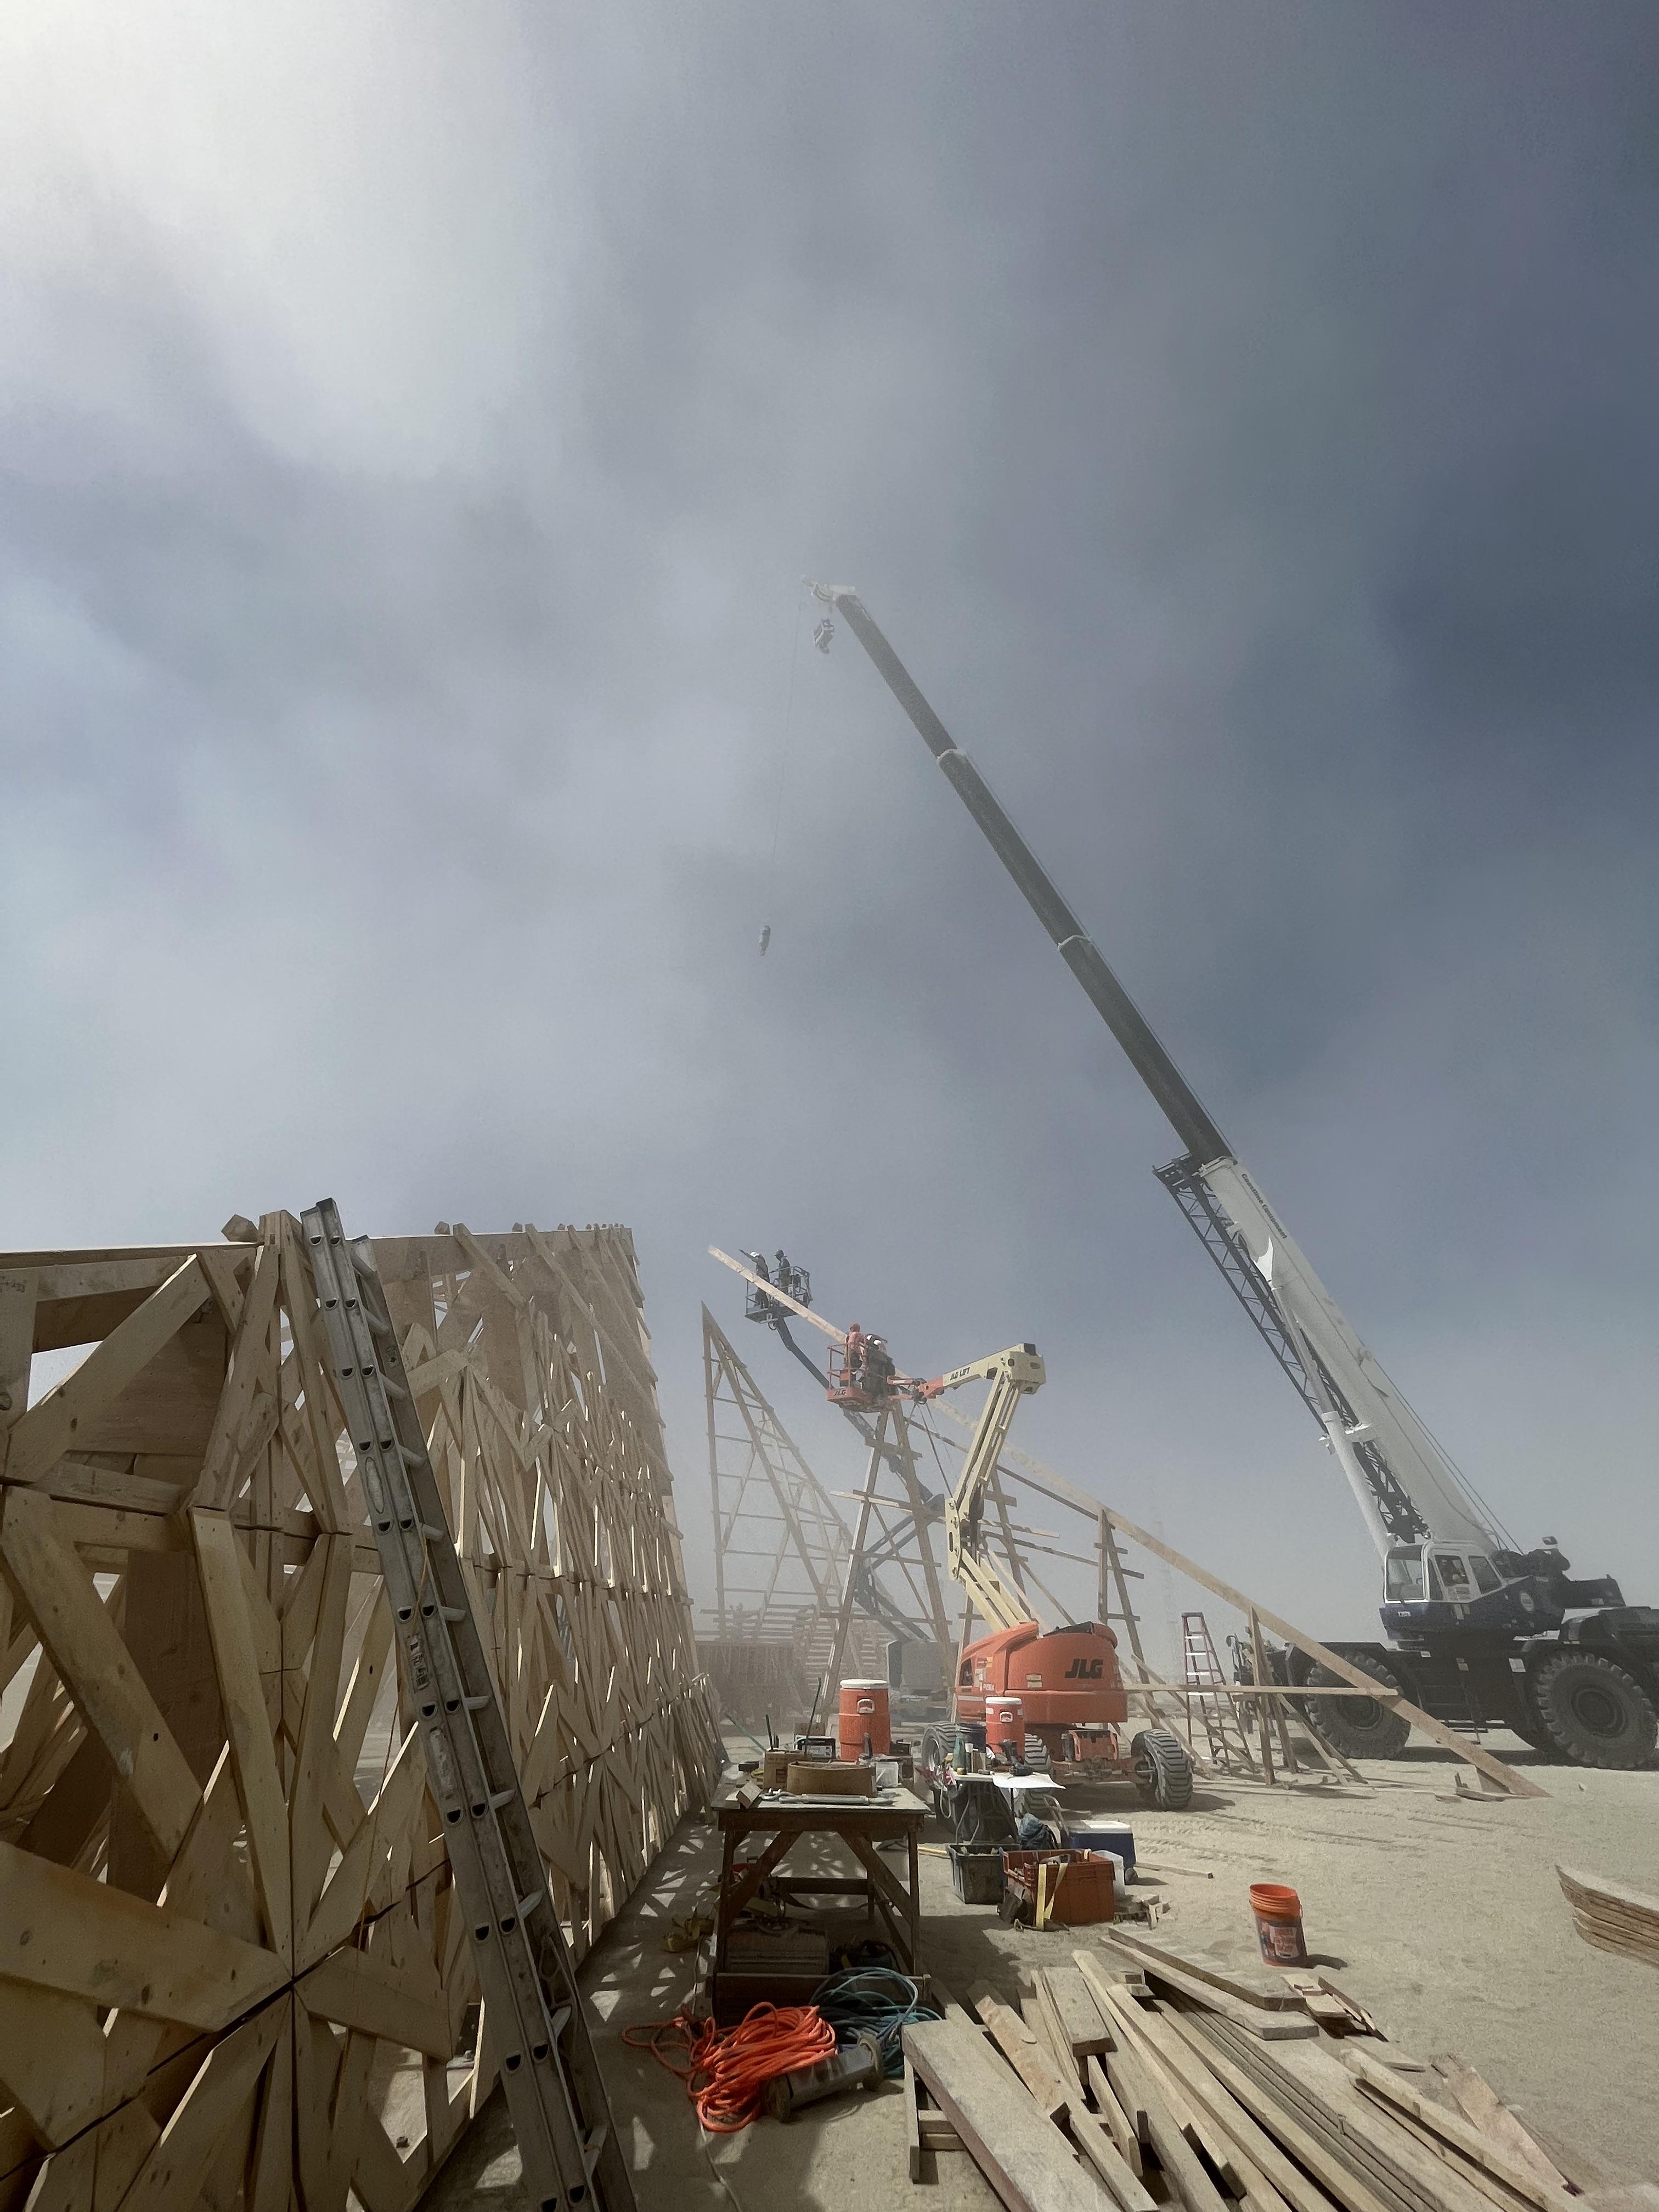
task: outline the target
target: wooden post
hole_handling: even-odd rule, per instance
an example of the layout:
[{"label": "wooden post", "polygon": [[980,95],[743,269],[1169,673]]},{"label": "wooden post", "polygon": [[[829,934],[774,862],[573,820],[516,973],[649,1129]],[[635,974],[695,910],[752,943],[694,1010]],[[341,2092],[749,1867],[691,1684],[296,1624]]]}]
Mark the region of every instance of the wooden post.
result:
[{"label": "wooden post", "polygon": [[[1270,1786],[1276,1784],[1270,1730],[1270,1708],[1274,1701],[1262,1695],[1255,1700],[1259,1743],[1259,1754],[1265,1781]],[[1252,1645],[1254,1680],[1258,1687],[1265,1686],[1267,1678],[1265,1654],[1258,1615],[1253,1607],[1248,1615]]]},{"label": "wooden post", "polygon": [[890,1417],[890,1408],[884,1407],[878,1419],[851,1550],[846,1571],[830,1662],[827,1701],[837,1701],[842,1666],[855,1601],[855,1571],[862,1559],[876,1486],[884,1456],[884,1443]]}]

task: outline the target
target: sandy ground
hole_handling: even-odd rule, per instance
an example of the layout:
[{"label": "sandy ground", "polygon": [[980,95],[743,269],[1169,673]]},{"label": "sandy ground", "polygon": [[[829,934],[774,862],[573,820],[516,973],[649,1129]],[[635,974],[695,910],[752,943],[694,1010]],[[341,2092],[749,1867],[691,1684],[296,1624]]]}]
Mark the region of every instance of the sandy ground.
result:
[{"label": "sandy ground", "polygon": [[[1601,1774],[1534,1765],[1526,1770],[1550,1792],[1544,1800],[1449,1802],[1455,1762],[1426,1751],[1364,1769],[1371,1788],[1237,1784],[1202,1788],[1188,1814],[1148,1814],[1127,1793],[1091,1792],[1090,1802],[1131,1818],[1142,1863],[1173,1910],[1152,1933],[1160,1943],[1220,1963],[1259,1971],[1245,1890],[1255,1880],[1288,1881],[1302,1896],[1309,1946],[1407,2051],[1458,2053],[1557,2135],[1647,2177],[1659,2176],[1659,1974],[1596,1950],[1577,1938],[1553,1870],[1558,1860],[1659,1891],[1659,1774]],[[694,1815],[583,1968],[616,2117],[630,2142],[640,2209],[909,2205],[931,2212],[994,2207],[995,2199],[962,2154],[939,2157],[936,2179],[919,2195],[907,2179],[902,2099],[895,2093],[827,2104],[787,2127],[767,2120],[736,2137],[703,2143],[682,2088],[662,2069],[620,2042],[623,2025],[672,2014],[693,1986],[691,1960],[662,1951],[666,1924],[708,1895],[719,1860],[713,1823]],[[991,1911],[957,1904],[943,1856],[923,1856],[926,1961],[958,1996],[982,1978],[1013,1994],[1033,1965],[1068,1957],[1087,1933],[1009,1930]],[[424,2200],[429,2207],[520,2208],[517,2155],[498,2092]]]}]

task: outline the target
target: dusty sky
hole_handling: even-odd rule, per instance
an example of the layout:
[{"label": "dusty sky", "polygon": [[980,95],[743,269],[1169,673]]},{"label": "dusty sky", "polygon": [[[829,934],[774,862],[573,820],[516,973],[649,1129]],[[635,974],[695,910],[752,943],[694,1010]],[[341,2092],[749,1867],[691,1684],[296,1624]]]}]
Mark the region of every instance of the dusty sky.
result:
[{"label": "dusty sky", "polygon": [[[1365,1632],[1377,1575],[1360,1522],[1306,1418],[1149,1172],[1175,1144],[848,635],[826,660],[803,646],[802,575],[854,582],[1048,864],[1352,1319],[1513,1528],[1656,1600],[1655,1011],[1659,24],[1645,6],[738,5],[105,7],[19,0],[0,16],[0,708],[7,1057],[0,1160],[8,1247],[179,1238],[328,1190],[366,1227],[623,1218],[637,1233],[694,1574],[708,1559],[697,1305],[738,1310],[705,1244],[783,1243],[812,1267],[826,1310],[885,1328],[902,1361],[928,1370],[1030,1336],[1049,1361],[1024,1441],[1316,1629]],[[836,1485],[854,1479],[851,1447],[776,1346],[750,1330],[746,1349]]]}]

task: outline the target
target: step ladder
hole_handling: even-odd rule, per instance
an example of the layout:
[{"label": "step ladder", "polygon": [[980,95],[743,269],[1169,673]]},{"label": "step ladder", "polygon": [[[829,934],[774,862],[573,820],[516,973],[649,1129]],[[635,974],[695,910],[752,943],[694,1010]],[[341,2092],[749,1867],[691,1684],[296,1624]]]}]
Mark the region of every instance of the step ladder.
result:
[{"label": "step ladder", "polygon": [[301,1217],[331,1364],[370,1516],[404,1662],[404,1680],[422,1731],[429,1788],[441,1814],[459,1905],[466,1915],[492,2043],[498,2052],[529,2203],[544,2212],[586,2206],[607,2212],[635,2212],[633,2187],[610,2112],[562,1929],[552,1905],[499,1705],[368,1239],[347,1243],[335,1202],[325,1199]]},{"label": "step ladder", "polygon": [[1236,1715],[1235,1700],[1226,1694],[1226,1679],[1203,1612],[1182,1613],[1183,1686],[1191,1694],[1187,1701],[1203,1727],[1212,1762],[1226,1771],[1239,1769],[1254,1773],[1257,1767]]}]

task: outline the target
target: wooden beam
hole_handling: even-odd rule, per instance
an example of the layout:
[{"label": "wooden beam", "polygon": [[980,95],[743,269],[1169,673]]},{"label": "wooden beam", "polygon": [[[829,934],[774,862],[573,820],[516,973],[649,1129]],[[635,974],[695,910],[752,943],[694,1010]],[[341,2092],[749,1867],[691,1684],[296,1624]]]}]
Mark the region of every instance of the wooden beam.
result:
[{"label": "wooden beam", "polygon": [[[1376,1689],[1363,1671],[1232,1586],[1212,1575],[1112,1508],[1105,1508],[1109,1521],[1124,1534],[1248,1616],[1254,1610],[1265,1626],[1344,1680],[1375,1697]],[[1393,1706],[1412,1726],[1491,1778],[1512,1795],[1525,1797],[1545,1797],[1548,1793],[1516,1770],[1402,1698]]]},{"label": "wooden beam", "polygon": [[78,1369],[4,1432],[3,1479],[13,1485],[36,1482],[76,1443],[77,1432],[94,1421],[212,1293],[194,1257],[185,1261],[149,1298],[101,1342]]},{"label": "wooden beam", "polygon": [[1020,2014],[1001,2003],[984,1984],[970,1989],[968,2000],[994,2041],[1030,2091],[1043,2117],[1057,2125],[1065,2124],[1073,2099],[1036,2037]]},{"label": "wooden beam", "polygon": [[1572,2199],[1564,2182],[1551,2184],[1540,2179],[1532,2162],[1514,2158],[1464,2117],[1419,2094],[1393,2071],[1358,2051],[1345,2051],[1345,2061],[1364,2089],[1383,2106],[1403,2112],[1541,2212],[1564,2212]]},{"label": "wooden beam", "polygon": [[[1075,2154],[1059,2131],[1043,2118],[1017,2078],[994,2057],[979,2032],[948,2021],[913,2023],[903,2029],[903,2047],[918,2076],[950,2119],[986,2179],[1008,2212],[1111,2212],[1112,2202],[1090,2174],[1077,2165]],[[1212,2212],[1206,2205],[1192,2212]]]},{"label": "wooden beam", "polygon": [[201,1790],[154,1697],[141,1677],[87,1570],[57,1528],[58,1506],[43,1492],[15,1487],[7,1491],[0,1514],[0,1558],[65,1688],[102,1746],[158,1846],[169,1860],[176,1855],[201,1799]]},{"label": "wooden beam", "polygon": [[11,1845],[0,1844],[0,1974],[27,1986],[58,1990],[99,2004],[216,2032],[286,1984],[286,1968],[277,1954],[218,1933],[186,1914],[138,1899],[68,1869],[56,1867]]},{"label": "wooden beam", "polygon": [[217,1666],[237,1790],[246,1822],[249,1852],[271,1948],[290,1965],[293,1958],[293,1903],[288,1814],[258,1661],[258,1650],[243,1583],[239,1547],[229,1523],[222,1516],[195,1512],[190,1516],[208,1621]]}]

